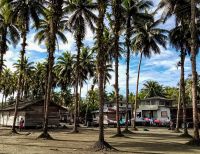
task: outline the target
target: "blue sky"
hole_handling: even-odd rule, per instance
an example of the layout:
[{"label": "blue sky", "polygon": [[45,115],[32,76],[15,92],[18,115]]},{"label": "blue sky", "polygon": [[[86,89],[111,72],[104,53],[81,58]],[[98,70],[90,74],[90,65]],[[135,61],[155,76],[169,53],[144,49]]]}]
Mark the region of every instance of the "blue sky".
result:
[{"label": "blue sky", "polygon": [[[154,55],[149,59],[143,59],[141,68],[140,83],[139,87],[141,88],[144,82],[148,80],[154,80],[160,83],[165,86],[176,86],[179,80],[180,70],[177,70],[176,64],[179,60],[179,53],[173,48],[168,44],[167,49],[161,48],[161,55]],[[44,60],[47,56],[46,50],[44,44],[40,45],[34,42],[35,31],[31,30],[27,38],[28,43],[26,56],[29,57],[29,60],[35,62],[40,62]],[[130,91],[135,93],[135,89],[137,72],[139,57],[133,54],[132,54],[131,58],[130,67]],[[120,61],[119,70],[119,82],[120,94],[125,95],[126,83],[126,60],[124,56]],[[60,51],[57,50],[55,54],[57,58],[61,53],[65,51],[69,51],[72,53],[76,53],[76,49],[75,42],[72,35],[69,33],[65,33],[68,40],[68,44],[59,43],[59,47]],[[16,48],[10,47],[8,52],[6,53],[5,58],[6,62],[5,63],[10,69],[14,69],[12,65],[18,58],[21,47],[20,42]],[[86,46],[92,46],[94,40],[94,36],[91,31],[87,30],[87,33],[84,42]],[[164,25],[160,25],[161,28],[170,29],[174,27],[174,18],[172,16]],[[186,71],[185,76],[186,78],[191,72],[191,68],[190,61],[189,57],[186,58],[185,71]],[[109,92],[113,90],[113,86],[115,78],[114,77],[114,71],[112,74],[112,78],[110,82],[107,86],[107,91]],[[84,97],[87,91],[90,86],[90,81],[88,81],[88,85],[85,84],[82,91],[82,96]],[[200,55],[197,58],[197,69],[200,74],[200,65],[199,67]],[[156,18],[159,18],[161,14],[161,11],[159,11],[156,16]],[[159,1],[159,0],[154,1],[155,8]]]}]

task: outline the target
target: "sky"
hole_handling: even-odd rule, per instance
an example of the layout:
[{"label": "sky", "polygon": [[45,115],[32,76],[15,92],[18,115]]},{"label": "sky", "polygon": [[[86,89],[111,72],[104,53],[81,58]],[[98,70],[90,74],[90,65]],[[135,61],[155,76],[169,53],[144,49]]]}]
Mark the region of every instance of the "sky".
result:
[{"label": "sky", "polygon": [[[175,67],[180,58],[179,56],[179,52],[172,48],[167,42],[167,49],[160,47],[161,51],[161,55],[152,55],[151,59],[143,58],[141,68],[140,81],[139,88],[141,89],[144,83],[149,80],[153,80],[158,82],[164,86],[177,86],[178,80],[179,82],[180,70]],[[38,62],[44,61],[47,56],[46,48],[44,44],[38,45],[34,40],[35,30],[30,30],[30,31],[27,37],[28,45],[26,49],[26,55],[29,59],[29,61]],[[137,71],[139,60],[139,56],[132,54],[130,64],[130,92],[135,93],[136,87],[136,83]],[[71,52],[72,54],[76,54],[76,46],[72,34],[69,33],[65,33],[67,38],[68,42],[67,44],[59,43],[59,52],[57,49],[55,53],[56,58],[64,52],[67,51]],[[120,59],[119,70],[119,82],[120,94],[125,96],[126,90],[126,62],[125,55]],[[7,67],[14,71],[13,65],[19,57],[19,52],[21,48],[20,42],[15,48],[9,45],[9,51],[6,53],[5,58]],[[93,33],[88,29],[86,35],[84,42],[84,46],[93,46],[94,41],[94,37]],[[169,30],[174,27],[174,17],[172,17],[163,25],[158,26]],[[191,73],[191,68],[190,59],[188,55],[185,64],[185,78]],[[107,86],[107,91],[110,92],[114,90],[113,86],[115,79],[113,71],[112,74],[112,78]],[[86,94],[91,85],[92,80],[83,86],[82,93],[82,97],[85,97]],[[197,58],[197,71],[200,72],[200,65],[199,67],[200,55]],[[154,0],[154,8],[151,10],[154,10],[159,2],[159,0]],[[158,11],[155,18],[159,18],[162,11]],[[124,41],[123,39],[120,41]],[[1,93],[0,98],[1,100]]]}]

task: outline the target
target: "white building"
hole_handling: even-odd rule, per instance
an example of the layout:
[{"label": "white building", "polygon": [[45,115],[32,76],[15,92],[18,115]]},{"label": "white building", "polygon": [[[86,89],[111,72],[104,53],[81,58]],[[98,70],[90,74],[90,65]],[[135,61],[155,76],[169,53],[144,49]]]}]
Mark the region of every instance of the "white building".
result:
[{"label": "white building", "polygon": [[138,108],[136,112],[137,118],[147,118],[161,121],[162,122],[169,121],[171,118],[170,107],[171,109],[173,101],[172,99],[168,99],[161,97],[150,97],[152,98],[147,98],[139,101]]}]

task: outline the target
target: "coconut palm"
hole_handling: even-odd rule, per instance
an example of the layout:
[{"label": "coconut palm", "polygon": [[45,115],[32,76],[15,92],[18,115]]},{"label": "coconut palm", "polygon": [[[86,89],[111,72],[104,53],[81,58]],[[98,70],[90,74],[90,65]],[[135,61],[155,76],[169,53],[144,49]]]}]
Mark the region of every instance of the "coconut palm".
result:
[{"label": "coconut palm", "polygon": [[1,38],[0,43],[0,74],[1,74],[3,67],[4,60],[3,60],[4,55],[6,52],[8,48],[8,44],[10,44],[14,46],[15,47],[19,41],[20,39],[19,33],[15,25],[16,24],[13,24],[11,20],[12,14],[13,13],[11,8],[9,4],[6,4],[0,8],[0,34]]},{"label": "coconut palm", "polygon": [[192,143],[195,144],[199,145],[200,143],[199,132],[198,125],[198,121],[197,104],[197,79],[196,62],[197,49],[196,34],[196,26],[195,22],[196,18],[196,0],[191,0],[191,33],[191,57],[192,75],[192,96],[193,114],[193,122],[194,134],[193,138]]},{"label": "coconut palm", "polygon": [[13,122],[12,131],[14,133],[16,133],[15,125],[16,123],[17,113],[19,101],[21,94],[21,88],[23,76],[23,73],[22,73],[24,69],[23,67],[24,59],[27,43],[27,34],[29,30],[29,25],[31,18],[37,26],[39,22],[39,15],[42,11],[43,8],[40,2],[43,1],[33,0],[20,0],[16,1],[14,0],[10,0],[9,3],[13,11],[12,16],[12,21],[17,24],[18,28],[19,29],[21,33],[22,43],[22,49],[20,52],[21,63],[20,74],[18,80],[17,90],[17,94],[15,106],[14,118]]},{"label": "coconut palm", "polygon": [[[127,56],[126,60],[127,58],[126,83],[126,121],[124,133],[128,131],[128,113],[129,95],[129,74],[130,56],[130,50],[131,40],[130,40],[132,35],[131,30],[134,25],[131,23],[137,24],[139,23],[141,26],[141,22],[138,22],[139,21],[149,19],[149,16],[141,11],[145,11],[144,10],[149,8],[153,5],[152,2],[151,2],[147,0],[138,1],[128,0],[124,0],[122,3],[123,11],[123,15],[125,20],[126,28],[125,26],[126,34],[126,40]],[[151,19],[151,16],[150,17]]]},{"label": "coconut palm", "polygon": [[140,90],[146,94],[145,98],[154,97],[158,96],[160,97],[164,97],[165,95],[163,86],[158,83],[158,82],[150,80],[151,81],[147,81],[143,84],[143,88]]},{"label": "coconut palm", "polygon": [[178,50],[180,50],[180,59],[181,59],[179,63],[178,64],[181,68],[180,81],[180,85],[179,83],[180,88],[179,88],[181,93],[179,94],[180,96],[180,98],[178,102],[177,118],[176,127],[176,131],[179,132],[179,115],[180,103],[182,104],[183,108],[183,115],[184,131],[184,135],[188,135],[188,133],[186,123],[186,110],[185,93],[185,88],[184,71],[185,57],[187,53],[190,49],[189,48],[189,42],[190,32],[185,29],[189,28],[187,24],[186,24],[182,26],[181,25],[176,27],[170,31],[169,38],[170,38],[170,42],[174,48],[175,47]]},{"label": "coconut palm", "polygon": [[150,58],[152,54],[160,54],[160,49],[158,45],[160,45],[165,48],[166,48],[166,41],[167,37],[166,34],[168,31],[157,27],[162,21],[163,20],[159,19],[153,22],[151,20],[142,26],[136,27],[134,31],[135,31],[135,36],[133,40],[133,50],[135,51],[139,51],[140,53],[140,58],[138,66],[138,71],[136,87],[136,94],[134,108],[134,115],[133,128],[136,129],[135,123],[136,117],[137,104],[138,94],[139,80],[141,63],[142,61],[142,57],[144,56],[148,58]]},{"label": "coconut palm", "polygon": [[76,42],[77,48],[77,52],[76,69],[76,75],[75,80],[76,78],[75,93],[75,106],[74,127],[73,132],[77,133],[78,131],[77,124],[78,126],[78,119],[79,119],[77,115],[78,107],[78,87],[80,82],[79,81],[79,74],[80,56],[81,48],[83,44],[82,42],[85,36],[86,30],[86,26],[88,25],[91,30],[94,31],[95,29],[94,24],[97,20],[97,16],[92,12],[97,9],[97,4],[95,3],[93,3],[89,0],[77,0],[75,1],[70,1],[69,6],[65,8],[66,12],[67,13],[71,13],[71,15],[68,22],[69,22],[69,26],[73,33]]},{"label": "coconut palm", "polygon": [[6,103],[6,101],[9,95],[13,93],[12,92],[11,86],[12,82],[11,83],[12,79],[12,76],[13,74],[10,69],[6,68],[5,68],[2,73],[2,79],[0,83],[1,91],[3,96],[2,97],[2,102],[1,107],[4,108],[2,107],[7,104],[3,104]]},{"label": "coconut palm", "polygon": [[97,31],[97,37],[96,35],[97,43],[97,58],[96,56],[97,62],[98,79],[99,97],[99,134],[98,141],[93,145],[94,150],[98,151],[106,149],[111,149],[112,147],[105,141],[104,136],[104,126],[103,122],[104,118],[104,114],[103,110],[104,106],[104,68],[105,62],[104,45],[101,41],[103,40],[104,23],[104,19],[106,10],[108,3],[108,1],[106,0],[99,0],[97,1],[98,5],[98,12]]},{"label": "coconut palm", "polygon": [[73,73],[74,60],[72,56],[69,52],[64,52],[59,58],[58,56],[58,60],[56,66],[56,72],[58,73],[56,73],[58,77],[58,83],[57,83],[61,88],[62,105],[66,104],[65,101],[66,101],[65,96],[65,95],[68,91],[71,86],[72,83]]},{"label": "coconut palm", "polygon": [[[47,71],[46,86],[45,91],[44,112],[44,118],[43,133],[38,137],[43,138],[49,138],[50,136],[48,133],[48,120],[49,102],[52,100],[51,97],[53,81],[53,73],[54,59],[54,55],[56,47],[57,35],[59,32],[59,24],[62,19],[63,15],[64,15],[63,10],[63,0],[50,0],[48,4],[49,10],[50,13],[47,16],[48,21],[48,25],[46,27],[45,25],[45,30],[44,34],[46,34],[46,39],[44,39],[48,52],[48,64]],[[49,26],[49,32],[46,32],[46,28],[48,28]],[[43,27],[40,28],[43,29]],[[66,41],[66,39],[63,40]],[[48,43],[46,41],[47,39]]]},{"label": "coconut palm", "polygon": [[[23,98],[24,95],[26,99],[27,95],[28,96],[30,83],[29,83],[32,77],[32,72],[34,68],[33,66],[33,62],[29,62],[28,58],[24,57],[24,59],[23,68],[24,68],[22,73],[23,75],[22,83],[21,88],[21,96],[19,97]],[[21,60],[20,58],[18,61],[17,59],[17,62],[12,65],[16,68],[16,73],[19,75],[20,74]]]},{"label": "coconut palm", "polygon": [[112,28],[114,35],[114,48],[115,54],[114,52],[115,70],[115,86],[114,84],[115,92],[115,96],[116,108],[116,112],[117,130],[117,136],[122,136],[120,125],[119,118],[119,85],[118,80],[119,72],[118,74],[119,58],[119,52],[120,50],[119,45],[119,41],[120,33],[122,22],[122,5],[121,7],[122,1],[120,0],[112,0],[112,14],[114,19],[113,20],[113,28]]}]

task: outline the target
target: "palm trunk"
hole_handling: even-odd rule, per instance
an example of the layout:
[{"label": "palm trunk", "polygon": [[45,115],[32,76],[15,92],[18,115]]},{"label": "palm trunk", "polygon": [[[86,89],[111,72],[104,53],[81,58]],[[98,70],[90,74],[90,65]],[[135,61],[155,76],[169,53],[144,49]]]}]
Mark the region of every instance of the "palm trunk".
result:
[{"label": "palm trunk", "polygon": [[4,92],[2,95],[2,102],[1,107],[3,110],[4,104]]},{"label": "palm trunk", "polygon": [[[121,135],[120,120],[119,113],[120,115],[119,110],[119,91],[118,76],[119,76],[118,71],[118,67],[119,63],[118,54],[116,54],[115,61],[115,95],[116,109],[116,114],[117,128],[117,135]],[[117,49],[116,52],[118,51]]]},{"label": "palm trunk", "polygon": [[79,80],[79,64],[80,66],[79,62],[80,60],[81,44],[82,44],[80,39],[78,37],[77,42],[77,57],[76,72],[76,80],[75,95],[76,95],[75,100],[75,105],[74,120],[74,127],[72,132],[74,133],[78,133],[78,117],[79,119],[78,114],[78,104],[79,98],[78,94]]},{"label": "palm trunk", "polygon": [[0,58],[0,78],[3,70],[3,59],[4,55],[5,54],[1,53]]},{"label": "palm trunk", "polygon": [[81,91],[82,87],[80,83],[79,91],[79,95],[78,108],[78,117],[80,117],[80,109],[81,97]]},{"label": "palm trunk", "polygon": [[103,125],[104,117],[104,111],[103,113],[104,107],[104,71],[105,59],[103,55],[105,54],[104,51],[104,47],[102,43],[103,37],[104,24],[104,20],[107,4],[108,3],[103,0],[98,0],[98,9],[99,15],[98,13],[97,31],[97,47],[98,45],[97,54],[97,58],[96,56],[97,62],[98,78],[99,96],[99,136],[98,140],[94,145],[93,147],[95,151],[97,151],[110,148],[109,147],[109,144],[105,142],[104,137],[104,123]]},{"label": "palm trunk", "polygon": [[3,70],[4,61],[3,60],[5,52],[6,54],[7,47],[6,43],[7,39],[6,40],[7,32],[7,27],[3,27],[2,30],[3,30],[2,33],[2,37],[1,35],[2,39],[2,42],[0,48],[1,46],[1,49],[0,54],[1,52],[0,59],[0,76],[1,78],[1,74]]},{"label": "palm trunk", "polygon": [[119,85],[118,81],[119,77],[118,69],[119,65],[119,36],[121,23],[120,22],[120,12],[121,14],[120,10],[121,0],[113,0],[112,8],[114,17],[114,43],[115,53],[116,51],[115,56],[115,95],[116,109],[116,113],[117,129],[117,135],[121,135],[120,120],[119,113],[120,115],[119,110]]},{"label": "palm trunk", "polygon": [[196,11],[196,0],[191,0],[191,57],[192,75],[192,96],[193,114],[193,124],[194,134],[193,138],[194,140],[199,142],[199,135],[198,120],[197,103],[197,79],[196,62],[196,53],[197,49],[196,38],[195,39],[196,33],[196,27],[195,23]]},{"label": "palm trunk", "polygon": [[[50,42],[50,48],[49,57],[48,61],[49,59],[48,74],[48,79],[46,89],[47,87],[46,91],[46,95],[45,93],[46,98],[45,99],[45,104],[44,102],[45,106],[44,119],[43,134],[43,135],[47,137],[48,135],[48,118],[49,104],[51,100],[52,84],[52,73],[54,62],[54,56],[55,46],[55,42],[53,41]],[[53,36],[52,36],[53,38],[55,37]],[[54,34],[53,32],[51,33]],[[55,30],[51,30],[53,31]]]},{"label": "palm trunk", "polygon": [[186,52],[185,54],[185,49],[183,49],[181,55],[181,78],[180,82],[181,88],[181,98],[183,113],[183,118],[184,130],[183,134],[186,135],[188,135],[187,125],[186,116],[186,109],[185,94],[185,85],[184,72],[185,56]]},{"label": "palm trunk", "polygon": [[17,93],[15,107],[14,116],[12,128],[12,132],[15,133],[16,133],[16,129],[15,128],[18,111],[18,107],[20,99],[21,93],[21,88],[23,77],[23,72],[24,68],[23,66],[24,62],[25,50],[27,43],[26,45],[26,41],[27,37],[26,39],[27,34],[26,23],[25,24],[24,31],[22,33],[22,37],[23,41],[22,44],[21,57],[20,72],[20,74],[18,80],[17,89]]},{"label": "palm trunk", "polygon": [[128,115],[129,98],[129,73],[130,57],[130,17],[129,15],[127,21],[126,34],[126,38],[127,54],[127,65],[126,70],[127,68],[126,73],[126,118],[125,127],[125,131],[128,131],[128,123],[129,115],[128,117],[129,113]]},{"label": "palm trunk", "polygon": [[[181,93],[182,89],[180,88],[182,88],[180,83],[179,88],[179,93],[178,102],[177,111],[176,124],[176,128],[175,132],[180,132],[179,127],[179,120],[180,112],[181,98]],[[181,82],[181,81],[180,80],[180,82]]]},{"label": "palm trunk", "polygon": [[138,93],[139,85],[140,71],[142,59],[143,54],[141,50],[140,57],[140,59],[138,67],[137,84],[136,82],[136,94],[135,98],[134,111],[133,110],[134,114],[133,112],[134,118],[133,123],[132,126],[133,124],[133,129],[137,130],[135,129],[137,129],[136,126],[136,115],[137,107]]},{"label": "palm trunk", "polygon": [[48,120],[49,104],[51,100],[53,76],[52,72],[53,70],[54,60],[54,56],[55,48],[56,42],[55,44],[56,39],[57,23],[62,13],[62,5],[63,1],[59,0],[61,1],[55,0],[51,0],[50,3],[50,7],[53,14],[50,19],[49,26],[50,26],[49,39],[49,45],[47,48],[49,49],[48,64],[48,68],[47,73],[48,71],[48,79],[46,87],[45,96],[46,97],[45,100],[44,104],[45,104],[44,122],[43,129],[43,133],[38,137],[43,138],[51,138],[51,137],[48,133]]}]

